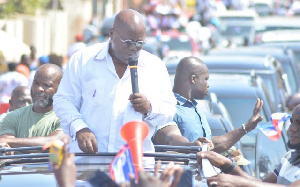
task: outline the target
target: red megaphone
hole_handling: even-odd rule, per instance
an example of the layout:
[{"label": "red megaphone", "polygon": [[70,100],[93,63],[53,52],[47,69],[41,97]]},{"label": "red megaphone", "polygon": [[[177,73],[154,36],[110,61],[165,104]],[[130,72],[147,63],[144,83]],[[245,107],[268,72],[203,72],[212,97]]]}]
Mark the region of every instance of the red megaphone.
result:
[{"label": "red megaphone", "polygon": [[125,124],[121,129],[121,135],[123,139],[125,139],[129,147],[133,161],[134,167],[135,167],[136,177],[138,180],[138,171],[142,169],[143,169],[143,164],[142,160],[143,156],[143,144],[144,140],[148,134],[149,130],[149,129],[148,125],[144,122],[140,121],[130,121]]}]

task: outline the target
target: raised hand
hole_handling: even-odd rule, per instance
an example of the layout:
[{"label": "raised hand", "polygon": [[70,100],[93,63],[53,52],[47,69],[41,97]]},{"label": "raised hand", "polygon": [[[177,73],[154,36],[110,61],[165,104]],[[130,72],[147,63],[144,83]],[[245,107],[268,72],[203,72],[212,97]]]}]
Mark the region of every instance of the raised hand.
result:
[{"label": "raised hand", "polygon": [[249,132],[256,128],[257,124],[263,120],[263,116],[260,116],[260,113],[262,109],[263,105],[263,101],[261,99],[257,98],[253,112],[253,115],[251,117],[245,124],[246,131]]}]

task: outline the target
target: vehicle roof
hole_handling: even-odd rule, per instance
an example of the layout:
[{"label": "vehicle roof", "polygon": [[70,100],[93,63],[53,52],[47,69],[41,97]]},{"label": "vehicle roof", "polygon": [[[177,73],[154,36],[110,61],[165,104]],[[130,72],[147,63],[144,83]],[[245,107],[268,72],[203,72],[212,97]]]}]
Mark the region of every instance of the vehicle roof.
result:
[{"label": "vehicle roof", "polygon": [[298,51],[296,52],[300,51],[300,41],[281,41],[283,42],[276,41],[278,42],[273,41],[272,42],[264,43],[259,44],[259,46],[268,46],[272,47],[272,46],[276,47],[280,47],[285,49],[288,48],[292,49],[294,51]]},{"label": "vehicle roof", "polygon": [[263,43],[272,42],[279,42],[296,41],[300,41],[300,28],[299,26],[299,30],[281,30],[267,31],[262,33],[261,39]]},{"label": "vehicle roof", "polygon": [[300,18],[298,17],[292,17],[274,16],[270,16],[268,17],[258,17],[255,21],[255,26],[258,28],[263,26],[267,27],[274,26],[285,27],[283,26],[296,27],[300,28],[299,24],[300,20]]},{"label": "vehicle roof", "polygon": [[213,16],[216,17],[229,17],[244,18],[248,17],[249,18],[253,18],[253,19],[259,16],[258,15],[254,10],[250,10],[250,9],[248,10],[233,10],[219,11],[214,13]]},{"label": "vehicle roof", "polygon": [[286,54],[285,50],[279,49],[281,48],[271,47],[254,46],[251,46],[247,47],[239,47],[232,49],[228,48],[216,49],[210,50],[208,53],[209,57],[211,55],[229,55],[246,56],[250,55],[251,56],[261,56],[263,57],[267,55],[271,55],[277,59],[277,57],[279,61],[279,57],[281,59],[288,58],[287,54]]},{"label": "vehicle roof", "polygon": [[242,72],[243,70],[248,72],[249,71],[255,69],[257,73],[258,72],[265,73],[272,71],[276,71],[275,70],[272,58],[273,60],[273,58],[269,56],[263,57],[242,56],[223,56],[220,55],[216,56],[203,56],[200,58],[207,66],[209,70],[210,71],[220,69],[226,69],[239,70]]},{"label": "vehicle roof", "polygon": [[[233,71],[237,71],[250,73],[254,68],[257,73],[268,73],[275,72],[275,70],[274,66],[271,62],[272,58],[268,56],[264,57],[260,57],[238,56],[233,57],[229,56],[223,56],[219,55],[217,56],[199,56],[198,58],[202,60],[207,66],[210,72],[214,72],[220,69],[223,71],[223,69],[232,69]],[[179,61],[177,58],[172,58],[174,59],[169,59],[168,63],[166,63],[166,66],[170,74],[175,74],[177,65]]]}]

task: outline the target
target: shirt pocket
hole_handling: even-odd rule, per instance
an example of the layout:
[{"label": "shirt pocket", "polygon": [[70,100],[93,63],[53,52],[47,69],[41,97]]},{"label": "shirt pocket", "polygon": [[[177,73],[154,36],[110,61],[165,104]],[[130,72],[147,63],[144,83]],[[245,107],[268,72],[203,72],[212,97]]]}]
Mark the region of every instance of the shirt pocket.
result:
[{"label": "shirt pocket", "polygon": [[104,93],[105,81],[103,80],[93,80],[86,82],[84,88],[85,86],[86,96],[87,102],[91,105],[102,105],[104,101]]}]

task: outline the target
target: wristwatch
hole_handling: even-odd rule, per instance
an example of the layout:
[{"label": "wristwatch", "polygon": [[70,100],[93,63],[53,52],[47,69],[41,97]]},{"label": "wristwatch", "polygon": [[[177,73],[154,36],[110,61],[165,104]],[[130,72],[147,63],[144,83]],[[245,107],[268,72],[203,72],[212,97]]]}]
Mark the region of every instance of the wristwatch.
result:
[{"label": "wristwatch", "polygon": [[232,162],[233,163],[229,166],[223,169],[222,167],[221,171],[226,174],[231,172],[235,167],[236,165],[236,161],[232,158],[230,158]]}]

